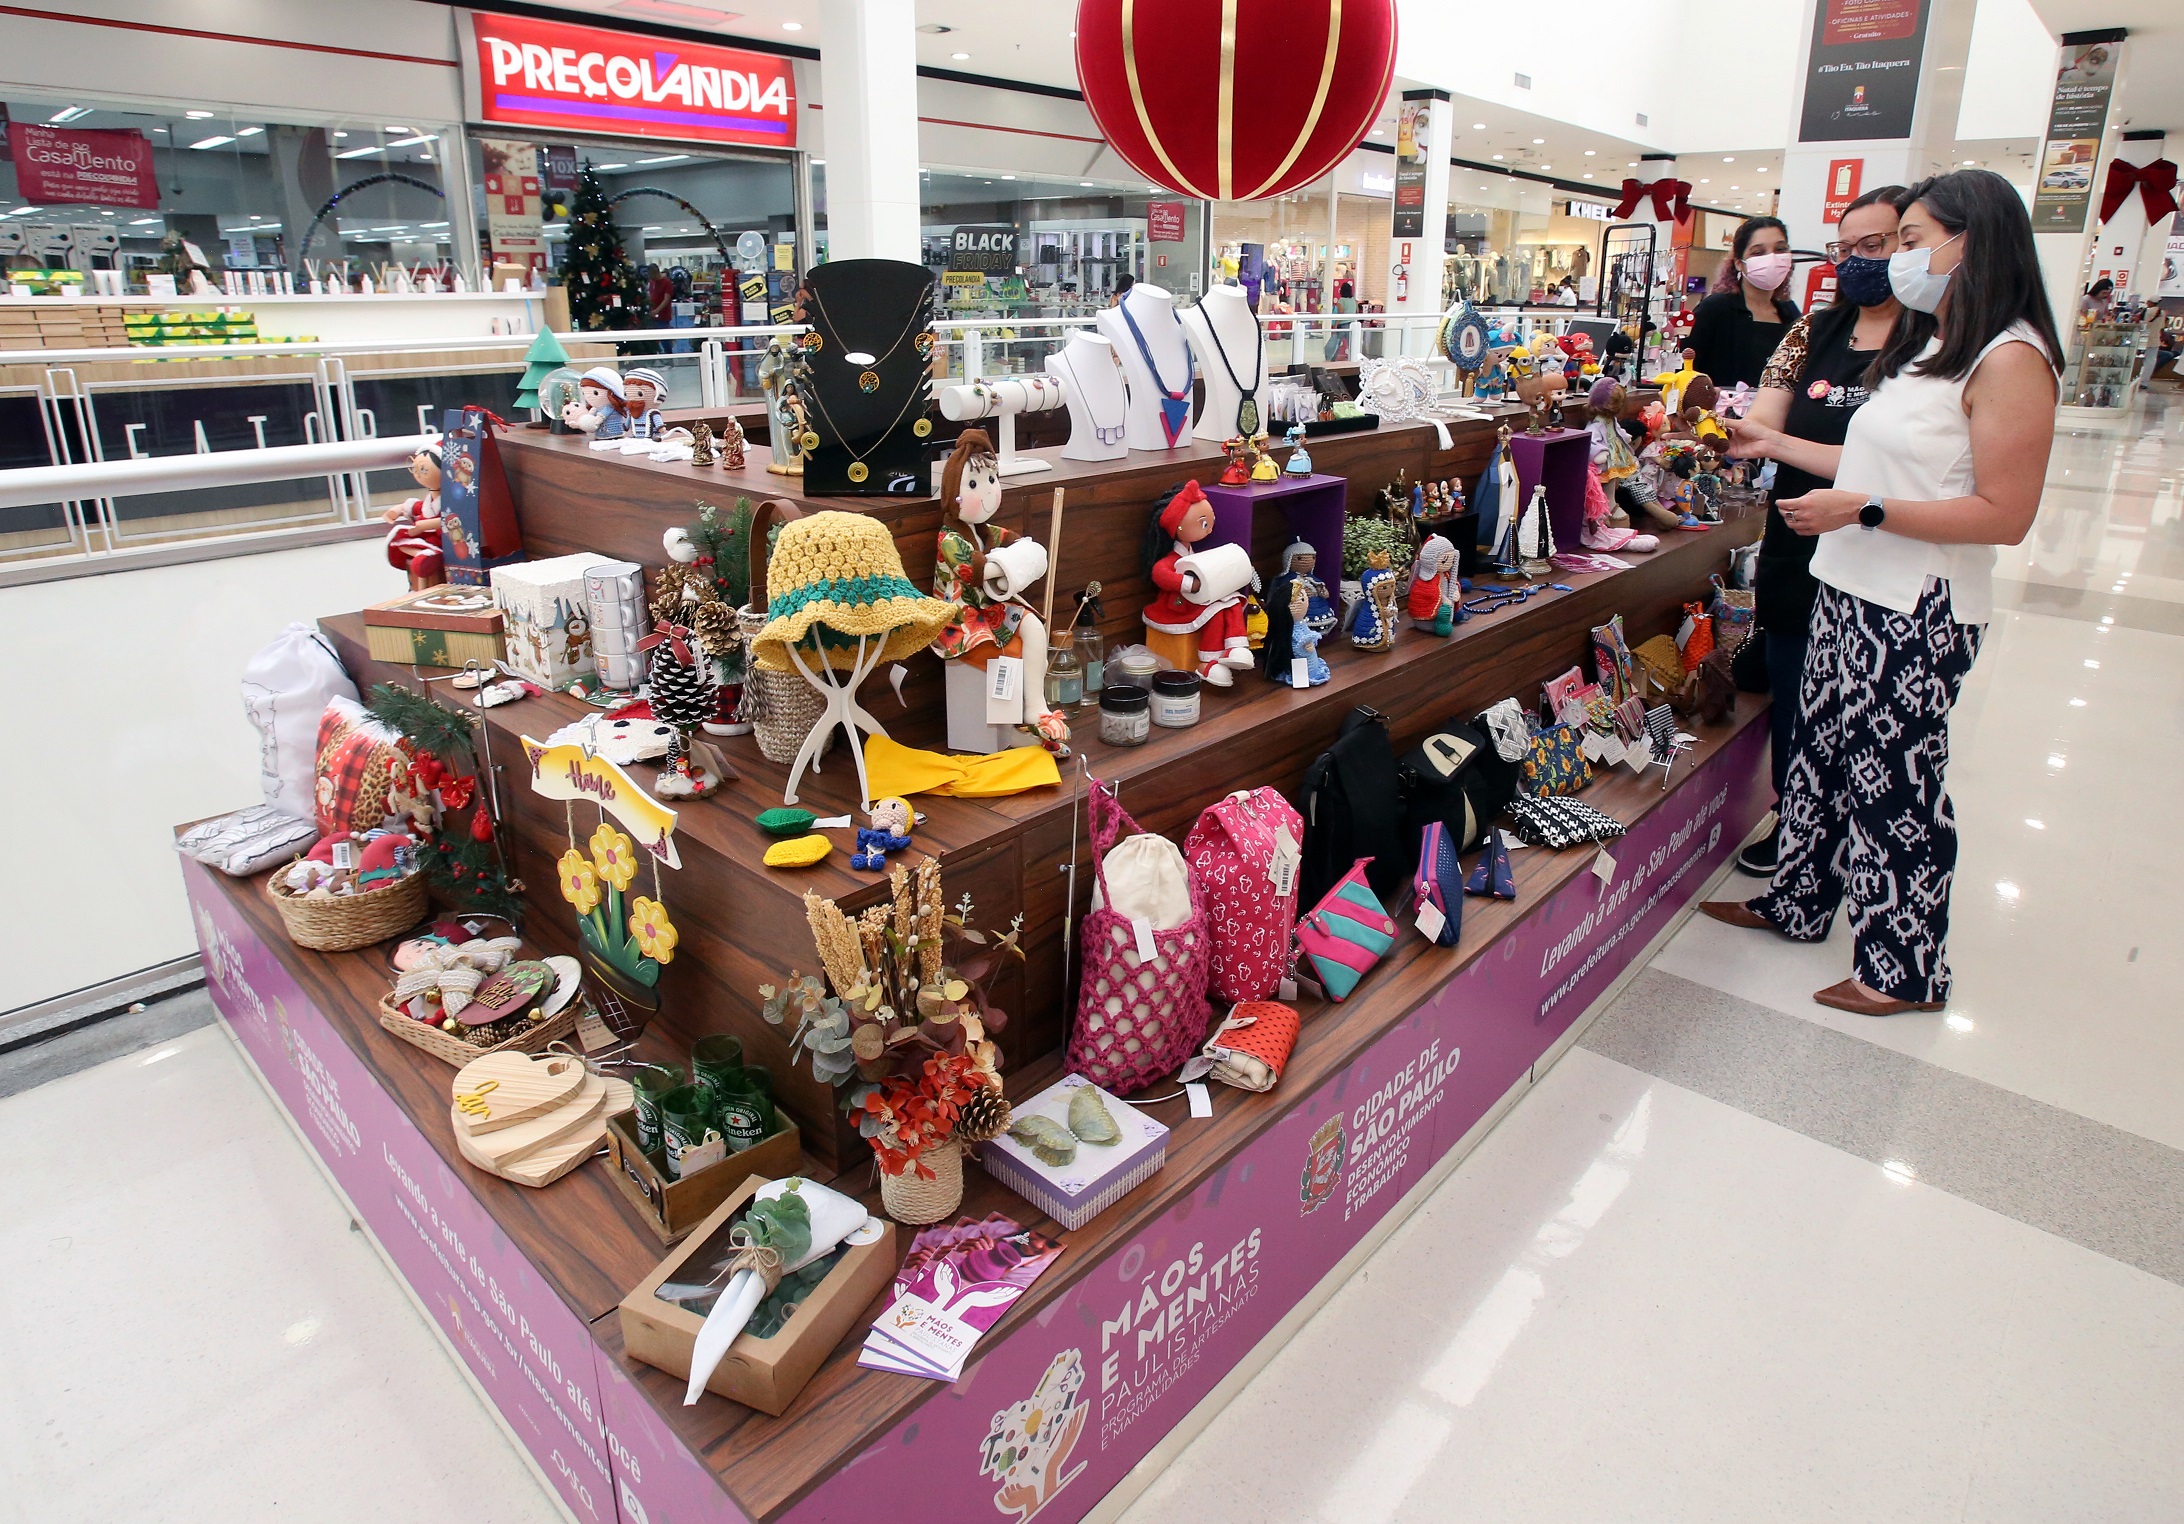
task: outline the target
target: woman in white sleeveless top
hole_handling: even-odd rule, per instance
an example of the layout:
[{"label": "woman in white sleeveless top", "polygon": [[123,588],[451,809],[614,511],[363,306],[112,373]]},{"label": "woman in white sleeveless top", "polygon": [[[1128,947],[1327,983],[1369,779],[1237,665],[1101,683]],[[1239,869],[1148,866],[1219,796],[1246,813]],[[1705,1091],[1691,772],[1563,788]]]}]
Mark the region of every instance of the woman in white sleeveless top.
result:
[{"label": "woman in white sleeveless top", "polygon": [[1818,1003],[1874,1017],[1940,1009],[1951,989],[1944,948],[1957,839],[1945,784],[1949,714],[1991,616],[1994,546],[2021,543],[2035,519],[2052,440],[2061,347],[2042,283],[2029,218],[2015,188],[1995,173],[1966,169],[1930,179],[1910,191],[1889,273],[1898,300],[1937,322],[1900,329],[1866,376],[1872,398],[1856,413],[1841,447],[1770,440],[1770,453],[1836,484],[1779,504],[1793,530],[1819,537],[1810,567],[1820,586],[1799,695],[1798,742],[1780,809],[1781,860],[1767,893],[1747,903],[1713,901],[1702,907],[1718,921],[1822,941],[1846,898],[1855,940],[1854,978],[1815,993]]}]

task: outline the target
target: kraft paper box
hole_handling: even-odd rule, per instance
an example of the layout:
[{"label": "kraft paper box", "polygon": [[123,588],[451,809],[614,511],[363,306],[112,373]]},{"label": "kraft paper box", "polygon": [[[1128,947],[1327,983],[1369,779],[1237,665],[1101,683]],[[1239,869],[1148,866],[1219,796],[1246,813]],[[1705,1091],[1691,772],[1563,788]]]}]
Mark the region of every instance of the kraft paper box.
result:
[{"label": "kraft paper box", "polygon": [[987,1173],[1068,1229],[1080,1228],[1163,1168],[1169,1128],[1094,1085],[1082,1075],[1069,1075],[1012,1110],[1016,1119],[1039,1115],[1067,1128],[1070,1099],[1078,1087],[1094,1088],[1122,1135],[1118,1142],[1104,1146],[1079,1141],[1072,1161],[1062,1166],[1050,1165],[1007,1133],[981,1146],[979,1161]]},{"label": "kraft paper box", "polygon": [[795,1174],[801,1158],[800,1129],[778,1108],[774,1115],[774,1131],[752,1147],[725,1155],[719,1162],[678,1179],[639,1148],[634,1110],[607,1118],[607,1137],[610,1153],[609,1176],[666,1246],[681,1241],[745,1180],[754,1175],[763,1180]]},{"label": "kraft paper box", "polygon": [[590,635],[591,623],[585,588],[586,573],[596,566],[614,564],[608,558],[589,551],[498,567],[490,573],[494,596],[505,618],[506,661],[517,673],[549,689],[562,690],[577,678],[594,674]]},{"label": "kraft paper box", "polygon": [[[770,1338],[739,1334],[707,1383],[708,1391],[775,1416],[785,1412],[827,1357],[864,1318],[869,1306],[890,1285],[897,1263],[895,1224],[881,1220],[881,1233],[871,1242],[847,1247],[830,1272]],[[699,1314],[653,1295],[666,1282],[705,1281],[728,1251],[729,1228],[764,1180],[751,1176],[619,1304],[618,1313],[625,1353],[687,1382],[695,1340],[705,1321]]]}]

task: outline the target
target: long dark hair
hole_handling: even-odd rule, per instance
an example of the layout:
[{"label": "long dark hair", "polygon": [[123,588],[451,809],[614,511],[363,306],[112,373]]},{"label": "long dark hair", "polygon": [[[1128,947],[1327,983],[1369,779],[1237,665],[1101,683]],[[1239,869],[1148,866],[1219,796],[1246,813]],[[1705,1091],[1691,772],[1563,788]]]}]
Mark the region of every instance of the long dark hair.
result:
[{"label": "long dark hair", "polygon": [[1916,373],[1954,381],[1968,376],[1988,343],[2019,320],[2032,326],[2056,371],[2062,367],[2063,349],[2042,279],[2029,215],[2017,190],[2005,178],[1988,170],[1962,169],[1926,179],[1905,193],[1899,205],[1904,210],[1921,203],[1951,236],[1963,234],[1964,248],[1950,280],[1947,321],[1939,325],[1940,345],[1932,357],[1917,359],[1933,331],[1900,326],[1869,372],[1869,386],[1894,375],[1915,361]]},{"label": "long dark hair", "polygon": [[1771,216],[1754,216],[1741,223],[1733,236],[1730,258],[1724,261],[1713,290],[1717,292],[1737,291],[1741,287],[1741,276],[1737,268],[1737,262],[1742,260],[1753,237],[1763,230],[1780,230],[1788,240],[1788,228],[1780,218]]}]

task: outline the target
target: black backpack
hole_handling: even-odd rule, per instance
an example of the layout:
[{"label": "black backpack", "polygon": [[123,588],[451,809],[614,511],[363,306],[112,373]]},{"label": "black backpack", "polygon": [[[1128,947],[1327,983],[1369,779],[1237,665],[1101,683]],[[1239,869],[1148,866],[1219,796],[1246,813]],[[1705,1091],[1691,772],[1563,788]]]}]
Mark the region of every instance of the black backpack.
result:
[{"label": "black backpack", "polygon": [[1406,828],[1398,768],[1384,715],[1360,705],[1345,718],[1335,743],[1308,767],[1297,801],[1305,826],[1298,904],[1306,910],[1316,905],[1360,857],[1371,857],[1365,876],[1384,903],[1392,904],[1416,867],[1418,831]]},{"label": "black backpack", "polygon": [[1445,723],[1404,756],[1398,765],[1404,812],[1404,830],[1414,846],[1424,825],[1439,821],[1462,852],[1471,850],[1517,793],[1522,765],[1503,762],[1490,736],[1472,726],[1452,721]]}]

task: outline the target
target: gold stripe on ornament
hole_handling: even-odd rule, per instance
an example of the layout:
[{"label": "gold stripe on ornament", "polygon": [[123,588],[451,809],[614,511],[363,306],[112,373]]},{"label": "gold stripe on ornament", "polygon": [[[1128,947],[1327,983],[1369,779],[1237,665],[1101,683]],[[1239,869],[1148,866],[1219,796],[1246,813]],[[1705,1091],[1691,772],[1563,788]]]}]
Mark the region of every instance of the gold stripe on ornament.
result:
[{"label": "gold stripe on ornament", "polygon": [[1122,53],[1130,95],[1141,130],[1150,146],[1178,188],[1202,199],[1214,199],[1183,175],[1162,144],[1151,123],[1137,71],[1134,48],[1134,0],[1123,0],[1121,12]]},{"label": "gold stripe on ornament", "polygon": [[1287,154],[1272,174],[1245,199],[1263,197],[1288,172],[1308,143],[1319,122],[1329,95],[1339,49],[1342,0],[1330,0],[1326,40],[1320,77],[1315,97],[1307,117]]},{"label": "gold stripe on ornament", "polygon": [[1236,29],[1238,0],[1223,0],[1217,118],[1217,169],[1221,200],[1233,199],[1234,102]]}]

